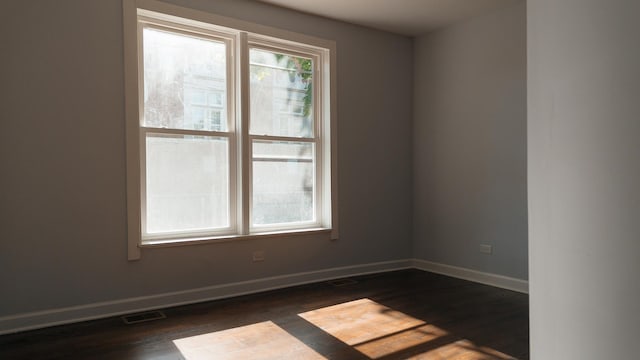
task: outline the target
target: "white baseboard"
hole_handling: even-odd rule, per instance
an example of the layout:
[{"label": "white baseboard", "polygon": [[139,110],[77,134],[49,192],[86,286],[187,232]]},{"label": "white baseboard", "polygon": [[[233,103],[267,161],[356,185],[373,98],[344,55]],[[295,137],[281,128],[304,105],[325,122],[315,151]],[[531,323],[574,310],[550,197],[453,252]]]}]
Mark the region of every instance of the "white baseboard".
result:
[{"label": "white baseboard", "polygon": [[0,335],[46,327],[151,310],[226,298],[271,290],[346,277],[413,268],[413,263],[411,259],[402,260],[382,262],[334,268],[259,279],[199,288],[141,297],[132,298],[67,307],[0,317]]},{"label": "white baseboard", "polygon": [[341,267],[265,278],[153,295],[46,310],[0,317],[0,335],[46,327],[127,314],[238,296],[339,278],[414,268],[524,293],[528,293],[528,282],[523,280],[417,259],[400,260]]},{"label": "white baseboard", "polygon": [[522,293],[528,293],[528,281],[524,280],[495,274],[478,271],[466,268],[459,267],[417,259],[413,259],[413,267],[421,270],[449,276],[462,279],[506,289]]}]

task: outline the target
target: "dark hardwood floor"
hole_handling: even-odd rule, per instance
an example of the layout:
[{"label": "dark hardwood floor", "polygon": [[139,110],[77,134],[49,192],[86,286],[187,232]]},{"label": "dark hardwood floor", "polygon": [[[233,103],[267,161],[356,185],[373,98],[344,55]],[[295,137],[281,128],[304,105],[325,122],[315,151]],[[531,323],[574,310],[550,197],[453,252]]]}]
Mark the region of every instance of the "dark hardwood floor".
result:
[{"label": "dark hardwood floor", "polygon": [[118,317],[0,336],[0,359],[292,359],[495,359],[528,359],[528,295],[416,270],[404,270],[353,278],[357,282],[336,286],[325,282],[222,300],[164,309],[165,319],[127,325]]}]

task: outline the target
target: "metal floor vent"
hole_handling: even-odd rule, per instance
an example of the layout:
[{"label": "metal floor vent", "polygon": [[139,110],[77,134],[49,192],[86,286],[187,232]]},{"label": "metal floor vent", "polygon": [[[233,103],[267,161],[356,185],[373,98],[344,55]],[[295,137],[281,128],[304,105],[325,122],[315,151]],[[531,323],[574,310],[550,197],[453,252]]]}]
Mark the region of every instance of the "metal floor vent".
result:
[{"label": "metal floor vent", "polygon": [[123,316],[121,318],[125,324],[134,324],[144,322],[157,320],[166,318],[166,315],[161,311],[151,311]]},{"label": "metal floor vent", "polygon": [[347,278],[346,278],[344,279],[339,279],[328,281],[329,284],[333,286],[338,287],[356,284],[359,283],[355,280]]}]

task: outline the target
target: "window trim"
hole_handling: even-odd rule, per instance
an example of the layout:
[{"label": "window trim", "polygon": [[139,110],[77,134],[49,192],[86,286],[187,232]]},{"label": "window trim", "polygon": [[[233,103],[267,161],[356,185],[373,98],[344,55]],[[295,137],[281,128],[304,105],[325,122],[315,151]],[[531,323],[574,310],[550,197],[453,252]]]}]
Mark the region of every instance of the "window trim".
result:
[{"label": "window trim", "polygon": [[[270,237],[302,237],[312,235],[334,240],[338,238],[336,88],[336,42],[275,28],[152,0],[123,0],[125,109],[127,157],[127,178],[128,260],[136,260],[141,258],[141,248],[164,246],[176,246]],[[233,96],[227,96],[227,105],[230,109],[229,116],[233,119],[239,116],[241,121],[228,120],[230,135],[226,136],[229,140],[231,169],[235,176],[237,206],[231,210],[240,221],[231,224],[236,230],[236,234],[213,236],[145,240],[142,244],[142,173],[141,169],[144,153],[144,132],[139,123],[142,106],[139,101],[139,86],[142,82],[142,74],[138,70],[141,43],[138,39],[138,13],[144,16],[151,14],[154,22],[166,22],[168,27],[178,19],[180,24],[201,34],[202,24],[210,24],[211,28],[204,32],[202,36],[210,36],[208,30],[223,37],[234,37],[239,46],[231,47],[230,56],[240,58],[232,62],[240,67],[234,71],[227,69],[228,80],[239,85],[232,86]],[[323,116],[323,121],[315,123],[313,142],[316,146],[316,160],[321,168],[321,178],[316,179],[316,203],[320,200],[324,205],[315,210],[322,223],[318,222],[311,227],[297,227],[272,229],[265,227],[253,228],[249,216],[251,209],[250,181],[241,181],[251,176],[252,159],[251,144],[254,135],[249,135],[249,105],[248,101],[249,78],[240,74],[248,74],[248,56],[250,47],[280,49],[284,44],[288,46],[286,52],[295,54],[296,47],[308,57],[309,50],[325,49],[325,61],[316,65],[324,85],[314,82],[314,93],[326,99],[314,111],[314,116]],[[235,154],[245,160],[240,162],[233,158]],[[320,182],[330,184],[322,190]],[[244,224],[242,229],[237,228],[236,223]],[[146,129],[151,134],[156,129]],[[211,136],[216,136],[216,132],[211,132]],[[233,152],[231,146],[237,147]]]}]

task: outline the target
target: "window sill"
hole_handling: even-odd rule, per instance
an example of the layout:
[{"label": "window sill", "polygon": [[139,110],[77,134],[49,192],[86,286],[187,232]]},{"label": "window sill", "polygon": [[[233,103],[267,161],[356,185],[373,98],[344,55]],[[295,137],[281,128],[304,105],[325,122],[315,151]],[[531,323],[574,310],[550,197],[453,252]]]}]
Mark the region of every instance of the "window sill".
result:
[{"label": "window sill", "polygon": [[279,237],[292,237],[310,235],[326,235],[327,239],[332,240],[332,229],[328,228],[311,228],[307,229],[278,231],[255,233],[246,235],[229,235],[210,237],[199,237],[180,239],[147,240],[139,245],[140,248],[177,247],[175,246],[198,245],[233,241],[250,240]]}]

